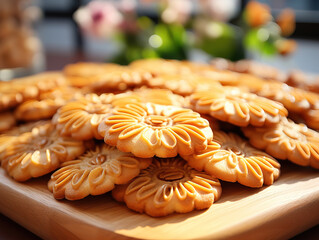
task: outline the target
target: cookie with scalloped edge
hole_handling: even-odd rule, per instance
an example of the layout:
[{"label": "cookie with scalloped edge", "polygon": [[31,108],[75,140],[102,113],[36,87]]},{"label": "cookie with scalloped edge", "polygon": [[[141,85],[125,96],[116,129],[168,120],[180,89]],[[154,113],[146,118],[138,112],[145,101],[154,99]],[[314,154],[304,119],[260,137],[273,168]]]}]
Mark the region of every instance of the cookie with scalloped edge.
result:
[{"label": "cookie with scalloped edge", "polygon": [[79,87],[83,87],[93,83],[93,81],[92,77],[97,75],[107,73],[110,71],[119,67],[119,65],[111,63],[104,63],[84,62],[79,62],[77,63],[69,64],[64,67],[63,72],[66,76],[68,81],[71,86]]},{"label": "cookie with scalloped edge", "polygon": [[187,161],[189,165],[197,170],[202,171],[217,177],[220,180],[232,182],[238,182],[243,185],[251,187],[261,187],[264,185],[272,185],[279,176],[280,174],[280,164],[271,156],[253,147],[245,140],[233,133],[227,133],[220,131],[214,131],[214,139],[208,143],[207,149],[197,152],[192,155],[180,156]]},{"label": "cookie with scalloped edge", "polygon": [[205,149],[208,141],[212,139],[213,135],[212,131],[207,120],[200,117],[201,115],[191,110],[172,106],[167,106],[148,103],[133,103],[120,107],[116,107],[109,116],[102,121],[98,128],[100,134],[106,143],[112,146],[116,146],[120,150],[126,152],[130,152],[139,157],[151,157],[155,156],[162,157],[175,157],[178,153],[186,155],[192,154],[195,149]]},{"label": "cookie with scalloped edge", "polygon": [[96,75],[91,77],[92,83],[88,86],[95,92],[100,93],[112,91],[124,91],[133,88],[142,86],[145,82],[153,77],[151,73],[146,70],[142,69],[135,69],[128,66],[123,66],[119,65],[119,66],[105,73]]},{"label": "cookie with scalloped edge", "polygon": [[60,87],[48,92],[43,93],[39,95],[39,100],[29,100],[23,103],[16,108],[14,112],[16,118],[20,120],[27,121],[34,121],[44,119],[48,119],[52,117],[57,111],[61,107],[70,101],[80,99],[83,95],[81,90],[75,88],[69,87]]},{"label": "cookie with scalloped edge", "polygon": [[196,74],[162,74],[160,75],[148,80],[146,83],[147,87],[156,88],[168,89],[175,93],[180,95],[187,96],[197,91],[209,90],[213,90],[221,87],[221,84],[216,80]]},{"label": "cookie with scalloped edge", "polygon": [[60,108],[53,118],[53,123],[57,124],[57,129],[62,136],[70,136],[76,139],[81,140],[88,140],[94,138],[99,139],[103,138],[99,134],[97,130],[99,124],[111,111],[113,107],[112,102],[113,98],[113,94],[103,94],[99,96],[95,94],[88,94],[79,100],[70,102]]},{"label": "cookie with scalloped edge", "polygon": [[76,157],[80,155],[86,150],[83,142],[70,138],[60,137],[56,130],[54,125],[50,123],[38,127],[34,127],[31,132],[27,132],[13,139],[10,146],[8,146],[3,154],[1,165],[11,177],[18,181],[25,181],[33,177],[37,177],[42,176],[58,168],[61,162],[73,160]]},{"label": "cookie with scalloped edge", "polygon": [[133,62],[128,65],[132,68],[145,70],[151,73],[156,76],[158,75],[167,74],[174,74],[172,75],[179,74],[187,74],[191,73],[191,70],[187,66],[182,64],[181,61],[176,60],[158,59],[141,59]]},{"label": "cookie with scalloped edge", "polygon": [[197,92],[191,95],[190,100],[192,109],[204,114],[209,114],[217,119],[231,123],[237,126],[245,126],[250,125],[257,126],[261,126],[273,124],[279,122],[281,116],[287,116],[288,112],[281,104],[266,98],[260,97],[254,94],[247,92],[235,87],[226,87],[213,91],[209,91]]},{"label": "cookie with scalloped edge", "polygon": [[269,82],[266,84],[264,84],[263,88],[255,92],[257,93],[255,94],[265,97],[269,98],[282,103],[289,112],[304,113],[303,112],[312,108],[319,108],[319,94],[288,86],[287,84],[276,82]]},{"label": "cookie with scalloped edge", "polygon": [[35,122],[31,122],[14,127],[9,130],[6,131],[1,134],[0,135],[0,162],[1,162],[3,158],[3,154],[7,148],[7,147],[11,145],[15,138],[22,134],[27,132],[31,132],[34,127],[38,127],[49,123],[49,121],[39,121]]},{"label": "cookie with scalloped edge", "polygon": [[[47,71],[49,72],[44,72],[14,80],[15,85],[19,85],[23,83],[23,85],[30,86],[34,86],[38,88],[40,94],[41,93],[50,91],[53,89],[60,86],[64,86],[66,84],[66,80],[62,72],[56,71]],[[24,94],[28,94],[27,89],[25,89]]]},{"label": "cookie with scalloped edge", "polygon": [[163,105],[171,105],[175,106],[182,107],[187,105],[187,102],[184,97],[181,96],[173,93],[169,90],[165,89],[155,89],[143,87],[141,88],[133,90],[135,91],[130,91],[123,93],[115,95],[113,100],[112,103],[114,106],[122,106],[131,103],[146,103],[148,102]]},{"label": "cookie with scalloped edge", "polygon": [[118,150],[114,147],[109,146],[103,143],[103,144],[96,145],[95,149],[91,149],[86,152],[75,160],[69,161],[62,164],[60,169],[53,173],[49,182],[48,183],[48,187],[56,199],[60,199],[65,198],[69,200],[76,200],[81,199],[89,195],[100,195],[112,190],[116,184],[125,184],[138,175],[141,169],[147,168],[153,160],[149,158],[138,158],[129,153],[125,153]]},{"label": "cookie with scalloped edge", "polygon": [[14,107],[23,102],[32,99],[38,98],[40,93],[44,92],[49,91],[54,88],[65,84],[65,79],[63,75],[59,72],[45,72],[26,77],[14,79],[9,82],[1,84],[0,93],[0,111],[2,111]]},{"label": "cookie with scalloped edge", "polygon": [[265,150],[269,154],[277,159],[286,160],[286,159],[298,165],[305,166],[310,166],[319,170],[319,133],[310,129],[305,124],[297,124],[287,118],[283,118],[278,124],[269,127],[257,128],[251,127],[243,128],[242,130],[252,145],[259,149]]},{"label": "cookie with scalloped edge", "polygon": [[217,178],[211,176],[203,172],[200,172],[192,168],[180,157],[175,158],[161,159],[155,158],[152,163],[147,169],[141,170],[140,174],[127,184],[117,186],[112,192],[113,197],[119,201],[124,201],[128,208],[141,213],[145,213],[153,217],[161,217],[171,214],[175,212],[180,213],[184,213],[208,208],[220,198],[222,189],[220,183]]}]

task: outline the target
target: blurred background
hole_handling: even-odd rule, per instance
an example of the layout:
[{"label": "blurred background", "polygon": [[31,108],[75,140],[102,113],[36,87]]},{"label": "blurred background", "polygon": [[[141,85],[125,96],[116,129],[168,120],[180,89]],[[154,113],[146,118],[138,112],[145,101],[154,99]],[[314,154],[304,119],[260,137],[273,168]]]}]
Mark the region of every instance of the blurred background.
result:
[{"label": "blurred background", "polygon": [[[265,0],[259,1],[237,0],[176,0],[172,1],[166,0],[153,1],[149,0],[116,0],[112,1],[94,0],[0,0],[0,69],[6,70],[20,67],[35,72],[43,70],[61,70],[67,63],[82,61],[105,61],[126,64],[136,59],[159,57],[163,58],[184,59],[207,62],[217,57],[237,61],[243,59],[251,59],[271,65],[284,70],[299,69],[307,73],[316,74],[319,70],[317,63],[319,59],[319,0]],[[10,72],[2,72],[1,78],[10,78]]]}]

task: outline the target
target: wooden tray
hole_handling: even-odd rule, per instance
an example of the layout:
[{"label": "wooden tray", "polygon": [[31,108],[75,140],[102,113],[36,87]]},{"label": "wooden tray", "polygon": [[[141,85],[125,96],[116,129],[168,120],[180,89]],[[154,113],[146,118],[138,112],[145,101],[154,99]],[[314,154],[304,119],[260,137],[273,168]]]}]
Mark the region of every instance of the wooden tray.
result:
[{"label": "wooden tray", "polygon": [[283,166],[281,178],[272,186],[259,189],[252,189],[236,184],[222,182],[223,192],[221,199],[206,211],[197,211],[186,214],[175,214],[162,218],[153,218],[128,210],[123,204],[115,202],[109,194],[96,197],[89,197],[85,199],[72,202],[64,200],[60,201],[55,200],[45,186],[49,176],[31,180],[26,183],[18,183],[9,178],[4,171],[0,168],[0,211],[26,228],[45,239],[128,239],[132,238],[151,239],[252,239],[285,239],[293,236],[319,223],[319,170],[299,167],[288,163]]}]

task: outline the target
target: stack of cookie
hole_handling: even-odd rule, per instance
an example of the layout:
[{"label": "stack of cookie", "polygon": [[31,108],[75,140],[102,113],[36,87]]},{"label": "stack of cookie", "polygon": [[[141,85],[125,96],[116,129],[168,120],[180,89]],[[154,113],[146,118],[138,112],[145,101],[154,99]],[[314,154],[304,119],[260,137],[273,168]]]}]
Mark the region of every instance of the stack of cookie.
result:
[{"label": "stack of cookie", "polygon": [[255,188],[273,184],[280,176],[280,164],[276,159],[287,159],[301,166],[309,166],[319,169],[319,134],[302,124],[297,124],[287,119],[289,107],[284,101],[277,102],[268,94],[260,94],[265,92],[264,80],[251,75],[216,69],[210,65],[174,60],[151,59],[137,61],[128,66],[121,66],[114,64],[79,63],[66,66],[63,72],[53,73],[44,73],[8,83],[0,83],[0,116],[6,124],[0,124],[0,157],[1,165],[11,177],[18,181],[25,181],[31,178],[45,175],[55,170],[48,183],[48,187],[56,199],[78,200],[90,195],[98,195],[111,192],[114,199],[125,203],[128,208],[155,217],[164,216],[175,212],[182,213],[208,208],[221,197],[221,181],[237,182],[248,187]]},{"label": "stack of cookie", "polygon": [[35,35],[32,30],[31,26],[31,20],[25,8],[31,2],[26,0],[0,0],[0,46],[0,69],[7,68],[29,67],[32,66],[33,61],[35,54],[39,52],[41,47],[40,41]]}]

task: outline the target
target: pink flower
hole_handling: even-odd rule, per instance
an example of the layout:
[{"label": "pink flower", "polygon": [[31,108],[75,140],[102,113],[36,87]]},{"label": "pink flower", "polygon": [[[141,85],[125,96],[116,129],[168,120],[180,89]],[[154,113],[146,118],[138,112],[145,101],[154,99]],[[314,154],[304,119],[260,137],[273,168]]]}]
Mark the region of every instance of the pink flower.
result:
[{"label": "pink flower", "polygon": [[165,0],[163,1],[164,9],[161,15],[162,20],[166,23],[171,24],[173,23],[182,24],[186,23],[190,16],[190,15],[192,8],[192,4],[190,0]]},{"label": "pink flower", "polygon": [[106,38],[111,36],[117,31],[123,20],[123,16],[113,4],[109,2],[105,1],[91,1],[87,6],[79,8],[75,13],[74,16],[75,21],[77,22],[83,31],[87,33],[96,37],[102,37]]}]

